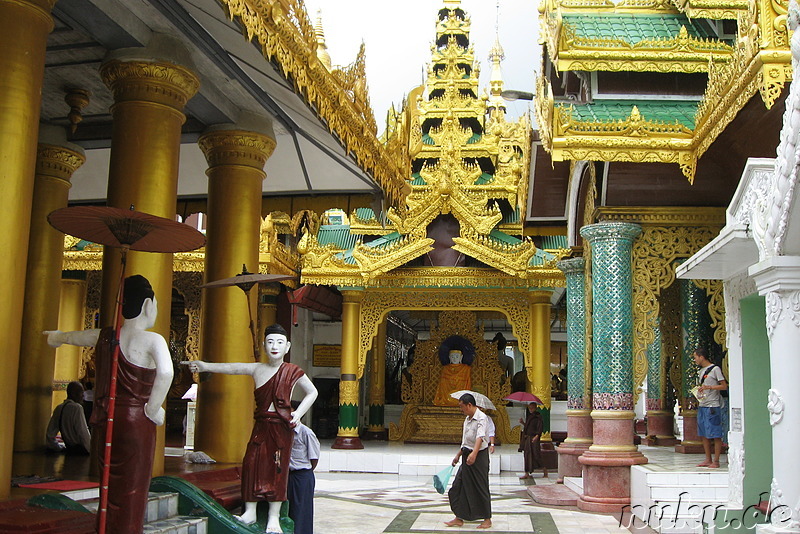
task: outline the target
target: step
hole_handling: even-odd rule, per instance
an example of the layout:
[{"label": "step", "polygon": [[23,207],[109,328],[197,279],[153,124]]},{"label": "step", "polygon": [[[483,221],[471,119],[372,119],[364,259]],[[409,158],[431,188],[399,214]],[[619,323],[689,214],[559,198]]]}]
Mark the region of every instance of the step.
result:
[{"label": "step", "polygon": [[583,495],[583,481],[582,477],[564,477],[564,486],[576,493],[578,495]]},{"label": "step", "polygon": [[144,525],[143,534],[208,534],[208,522],[206,517],[175,516],[174,517],[148,523]]},{"label": "step", "polygon": [[[145,517],[145,524],[170,518],[178,515],[178,502],[179,498],[177,493],[158,493],[150,492],[148,496],[148,502]],[[99,506],[99,498],[92,498],[94,499],[79,502],[93,513],[97,513]]]}]

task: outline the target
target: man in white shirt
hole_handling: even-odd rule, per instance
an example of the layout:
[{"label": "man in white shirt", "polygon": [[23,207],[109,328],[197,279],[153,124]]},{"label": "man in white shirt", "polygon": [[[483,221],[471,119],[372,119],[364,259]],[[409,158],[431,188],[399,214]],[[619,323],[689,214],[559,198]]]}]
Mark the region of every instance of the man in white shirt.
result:
[{"label": "man in white shirt", "polygon": [[[320,454],[320,443],[313,431],[300,421],[294,428],[294,435],[289,466],[288,494],[289,510],[288,515],[294,522],[294,534],[314,534],[314,505],[315,477],[313,471],[317,465]],[[292,401],[292,406],[295,411],[299,406],[299,401]]]},{"label": "man in white shirt", "polygon": [[[69,454],[89,454],[90,448],[90,436],[81,402],[84,390],[80,382],[74,381],[67,385],[67,397],[62,404],[58,405],[53,412],[46,431],[46,444],[48,449],[59,452],[63,450]],[[63,445],[59,443],[56,437],[60,432]]]},{"label": "man in white shirt", "polygon": [[492,527],[491,499],[489,489],[489,458],[488,443],[486,439],[488,423],[486,414],[477,408],[473,394],[463,394],[459,400],[459,407],[466,417],[463,426],[461,447],[451,463],[455,466],[461,457],[465,458],[458,471],[448,494],[450,505],[456,518],[444,523],[449,527],[459,527],[464,525],[464,521],[483,520],[478,526],[479,529],[487,529]]}]

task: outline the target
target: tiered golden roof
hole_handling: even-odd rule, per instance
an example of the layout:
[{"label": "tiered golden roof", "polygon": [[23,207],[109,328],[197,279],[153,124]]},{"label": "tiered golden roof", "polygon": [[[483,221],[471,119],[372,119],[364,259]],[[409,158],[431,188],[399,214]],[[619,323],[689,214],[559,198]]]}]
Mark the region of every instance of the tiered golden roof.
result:
[{"label": "tiered golden roof", "polygon": [[[540,4],[541,41],[546,47],[549,58],[558,71],[579,71],[581,76],[593,71],[618,72],[622,71],[676,73],[708,72],[708,82],[700,103],[666,109],[660,104],[642,97],[619,102],[619,106],[601,119],[581,113],[580,104],[557,100],[548,81],[542,75],[537,81],[537,117],[544,146],[556,161],[583,160],[677,163],[689,180],[693,181],[697,161],[758,90],[766,107],[770,108],[791,76],[791,64],[785,20],[787,2],[760,0],[627,0],[615,4],[609,0],[547,0]],[[736,21],[736,35],[728,35],[721,31],[726,22]],[[673,120],[663,118],[671,112]]]},{"label": "tiered golden roof", "polygon": [[[401,112],[390,110],[390,121],[384,139],[387,147],[406,155],[410,162],[407,183],[412,187],[404,205],[388,209],[382,222],[356,211],[349,216],[352,231],[381,237],[369,242],[359,241],[350,249],[331,243],[322,245],[317,235],[304,234],[299,247],[302,255],[302,282],[350,287],[377,287],[385,282],[393,286],[401,270],[408,286],[420,284],[414,269],[403,266],[433,249],[434,240],[426,236],[428,227],[439,215],[450,214],[458,221],[461,230],[452,248],[488,266],[484,270],[499,279],[509,277],[521,279],[534,286],[563,286],[563,276],[554,263],[566,250],[553,254],[538,251],[532,240],[522,237],[522,221],[527,199],[532,124],[527,114],[515,122],[507,122],[503,106],[487,95],[479,96],[478,78],[479,66],[469,42],[470,19],[459,7],[459,1],[449,0],[440,11],[425,86],[411,91]],[[477,270],[452,267],[445,275],[447,286],[490,283],[488,274],[475,275]],[[502,90],[502,80],[499,76],[500,49],[492,52],[498,68],[492,77],[491,95],[497,98]],[[392,282],[385,278],[392,271]]]}]

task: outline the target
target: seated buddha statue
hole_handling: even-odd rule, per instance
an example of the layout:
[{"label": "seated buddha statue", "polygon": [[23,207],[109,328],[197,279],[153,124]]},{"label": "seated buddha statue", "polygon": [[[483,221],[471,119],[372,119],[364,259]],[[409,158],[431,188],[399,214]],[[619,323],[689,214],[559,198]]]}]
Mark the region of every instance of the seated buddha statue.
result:
[{"label": "seated buddha statue", "polygon": [[458,399],[451,397],[451,393],[461,390],[471,389],[471,369],[469,365],[461,363],[464,354],[459,350],[450,350],[449,355],[450,363],[442,367],[439,381],[436,393],[433,400],[433,404],[437,406],[458,406]]}]

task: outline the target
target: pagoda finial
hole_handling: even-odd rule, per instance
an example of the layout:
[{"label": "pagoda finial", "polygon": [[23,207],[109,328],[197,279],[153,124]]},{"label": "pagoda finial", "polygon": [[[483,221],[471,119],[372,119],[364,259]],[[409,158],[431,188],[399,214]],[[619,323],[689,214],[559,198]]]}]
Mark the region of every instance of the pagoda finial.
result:
[{"label": "pagoda finial", "polygon": [[455,8],[460,7],[461,1],[459,0],[444,0],[444,3],[445,7],[450,8]]},{"label": "pagoda finial", "polygon": [[500,2],[497,0],[496,38],[494,44],[489,53],[488,58],[491,62],[490,89],[490,96],[488,106],[491,109],[505,110],[505,102],[501,95],[504,85],[501,68],[501,62],[504,58],[504,52],[499,39],[499,22]]},{"label": "pagoda finial", "polygon": [[326,46],[322,21],[322,11],[320,8],[317,13],[317,20],[314,27],[316,39],[317,47],[316,53],[318,58],[323,65],[330,71],[332,67],[332,62]]}]

